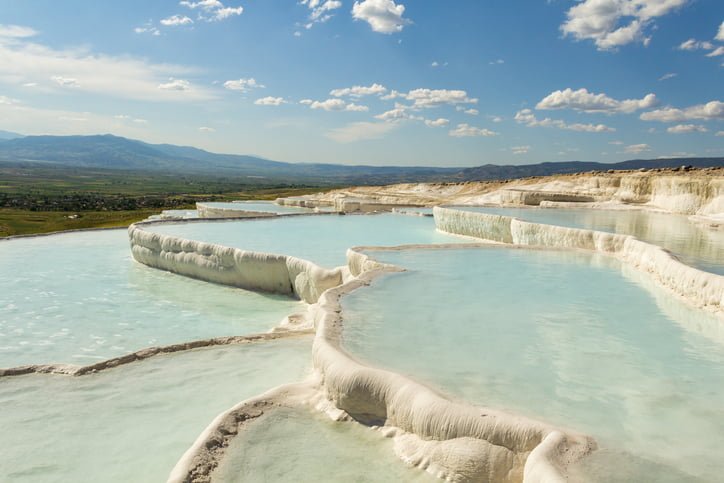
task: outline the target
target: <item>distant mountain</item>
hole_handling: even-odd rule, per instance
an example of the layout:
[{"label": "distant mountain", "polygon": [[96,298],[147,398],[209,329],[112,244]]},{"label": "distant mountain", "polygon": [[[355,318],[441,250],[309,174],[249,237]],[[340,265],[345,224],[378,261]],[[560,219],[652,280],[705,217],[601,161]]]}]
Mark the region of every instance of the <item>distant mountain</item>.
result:
[{"label": "distant mountain", "polygon": [[0,130],[0,141],[9,140],[23,137],[23,135],[17,133],[6,131]]},{"label": "distant mountain", "polygon": [[[595,170],[652,168],[691,165],[697,167],[724,166],[724,158],[683,158],[627,161],[613,164],[589,162],[549,162],[531,165],[487,165],[469,168],[406,167],[384,166],[354,166],[314,163],[290,163],[273,161],[253,156],[218,154],[191,147],[162,144],[155,145],[112,135],[89,136],[37,136],[17,137],[0,141],[0,163],[29,163],[45,165],[179,173],[261,178],[277,182],[300,182],[320,184],[387,184],[401,182],[436,181],[465,181],[503,179],[571,173]],[[13,134],[0,131],[0,137]]]}]

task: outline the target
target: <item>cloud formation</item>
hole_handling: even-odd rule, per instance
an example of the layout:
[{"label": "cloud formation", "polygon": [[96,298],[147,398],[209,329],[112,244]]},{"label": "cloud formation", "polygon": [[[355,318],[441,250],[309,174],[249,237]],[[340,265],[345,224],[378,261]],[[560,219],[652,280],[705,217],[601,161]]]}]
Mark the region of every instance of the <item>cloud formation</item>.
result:
[{"label": "cloud formation", "polygon": [[645,34],[648,26],[652,25],[654,19],[665,15],[685,5],[688,0],[583,0],[571,7],[566,14],[567,18],[560,28],[564,36],[570,36],[577,40],[593,40],[599,50],[613,50],[619,47],[635,42],[640,42],[647,45],[651,38]]},{"label": "cloud formation", "polygon": [[658,104],[658,101],[653,93],[649,93],[643,99],[636,99],[616,100],[602,93],[596,94],[589,92],[584,88],[574,90],[567,88],[568,89],[554,91],[543,99],[536,105],[536,109],[543,110],[547,110],[570,109],[589,113],[600,112],[609,114],[618,113],[631,113],[639,110],[652,108]]},{"label": "cloud formation", "polygon": [[253,78],[241,78],[237,80],[230,80],[226,81],[223,85],[225,89],[246,93],[253,89],[260,88],[265,88],[265,86],[259,83]]},{"label": "cloud formation", "polygon": [[718,101],[711,101],[707,103],[696,105],[682,109],[668,107],[661,109],[643,113],[640,115],[640,119],[646,121],[671,122],[679,122],[693,120],[724,120],[724,102]]},{"label": "cloud formation", "polygon": [[405,6],[401,4],[397,5],[394,0],[364,0],[360,1],[355,1],[352,11],[352,15],[354,19],[366,21],[371,27],[373,31],[386,34],[390,34],[402,31],[405,25],[412,23],[407,19],[403,18],[405,10]]},{"label": "cloud formation", "polygon": [[587,124],[577,123],[569,124],[561,120],[557,120],[546,118],[541,120],[537,119],[532,110],[528,109],[524,109],[517,112],[514,118],[516,122],[523,124],[529,127],[548,127],[574,131],[595,133],[610,132],[616,131],[614,128],[601,124]]},{"label": "cloud formation", "polygon": [[454,137],[486,137],[497,136],[499,133],[483,128],[479,128],[471,126],[465,123],[457,124],[457,127],[449,131],[449,136]]}]

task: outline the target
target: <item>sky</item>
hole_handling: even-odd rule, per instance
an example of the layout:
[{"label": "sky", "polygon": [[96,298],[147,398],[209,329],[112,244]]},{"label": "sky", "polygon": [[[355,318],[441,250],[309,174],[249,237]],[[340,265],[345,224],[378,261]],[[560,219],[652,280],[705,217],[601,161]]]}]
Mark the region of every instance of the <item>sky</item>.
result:
[{"label": "sky", "polygon": [[0,129],[28,135],[114,134],[148,142],[197,146],[214,152],[255,155],[280,161],[412,166],[468,166],[578,160],[606,162],[676,156],[724,156],[724,2],[720,0],[261,0],[141,0],[107,1],[75,0],[0,0]]}]

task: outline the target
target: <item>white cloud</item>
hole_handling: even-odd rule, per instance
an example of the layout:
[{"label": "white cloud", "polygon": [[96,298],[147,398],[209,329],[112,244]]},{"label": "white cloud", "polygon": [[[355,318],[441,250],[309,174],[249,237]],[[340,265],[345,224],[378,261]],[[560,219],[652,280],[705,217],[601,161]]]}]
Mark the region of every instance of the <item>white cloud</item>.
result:
[{"label": "white cloud", "polygon": [[380,99],[385,100],[392,100],[403,97],[405,95],[395,90],[392,90],[387,94],[380,97]]},{"label": "white cloud", "polygon": [[365,140],[378,139],[383,137],[392,130],[396,129],[398,125],[394,123],[376,122],[356,122],[340,128],[333,129],[326,134],[327,137],[341,143],[348,143]]},{"label": "white cloud", "polygon": [[709,131],[705,127],[701,125],[687,124],[681,124],[667,128],[667,132],[675,134],[680,134],[698,132],[703,133]]},{"label": "white cloud", "polygon": [[647,144],[633,144],[635,145],[630,145],[625,148],[624,151],[626,153],[638,154],[643,152],[650,151],[651,147]]},{"label": "white cloud", "polygon": [[188,25],[193,23],[192,19],[186,16],[178,15],[178,14],[161,20],[160,23],[165,26],[177,26]]},{"label": "white cloud", "polygon": [[706,57],[715,57],[724,55],[724,46],[719,46],[714,50],[706,55]]},{"label": "white cloud", "polygon": [[499,123],[503,121],[503,118],[499,116],[488,116],[488,117],[491,121],[495,123]]},{"label": "white cloud", "polygon": [[411,107],[399,103],[395,103],[394,109],[389,110],[381,114],[375,116],[375,118],[383,121],[394,122],[398,121],[407,120],[423,121],[425,119],[423,117],[414,115],[410,113]]},{"label": "white cloud", "polygon": [[692,38],[685,41],[681,43],[678,47],[679,50],[689,51],[698,50],[711,50],[715,47],[711,42],[705,41],[698,41]]},{"label": "white cloud", "polygon": [[80,87],[79,83],[78,83],[77,79],[61,76],[51,76],[51,80],[63,87]]},{"label": "white cloud", "polygon": [[558,90],[553,92],[543,99],[536,105],[536,109],[544,110],[571,109],[590,113],[597,112],[601,112],[610,114],[615,113],[631,113],[637,110],[646,109],[654,107],[658,102],[655,95],[651,93],[640,99],[615,100],[602,93],[598,94],[590,93],[584,88],[573,91],[570,87],[562,91]]},{"label": "white cloud", "polygon": [[458,124],[456,128],[449,131],[449,136],[456,137],[489,137],[498,135],[498,133],[491,131],[487,129],[474,127],[464,123]]},{"label": "white cloud", "polygon": [[229,90],[239,91],[243,93],[249,92],[251,89],[260,88],[264,88],[264,85],[260,84],[253,78],[241,78],[237,80],[229,80],[223,83],[223,87]]},{"label": "white cloud", "polygon": [[158,89],[164,90],[183,91],[187,91],[191,89],[191,85],[189,81],[181,79],[169,78],[168,82],[162,83],[158,85]]},{"label": "white cloud", "polygon": [[279,106],[287,102],[281,97],[276,97],[268,96],[266,97],[257,99],[254,103],[255,105],[266,106]]},{"label": "white cloud", "polygon": [[114,56],[92,51],[86,48],[54,49],[25,38],[15,38],[10,42],[0,41],[0,56],[2,67],[0,71],[0,85],[16,86],[20,85],[37,87],[50,94],[59,92],[58,87],[62,84],[52,78],[67,79],[76,79],[74,89],[84,92],[120,98],[150,101],[184,101],[207,100],[215,97],[212,92],[198,87],[185,91],[166,90],[158,89],[159,84],[166,82],[169,76],[179,77],[197,72],[192,68],[176,65],[152,63],[147,60],[126,55]]},{"label": "white cloud", "polygon": [[5,96],[1,96],[0,94],[0,105],[9,105],[16,104],[18,101],[14,99]]},{"label": "white cloud", "polygon": [[137,119],[133,119],[133,122],[139,124],[148,124],[149,121],[145,119],[135,118]]},{"label": "white cloud", "polygon": [[402,31],[405,25],[410,24],[409,20],[403,18],[405,7],[403,4],[397,5],[394,0],[363,0],[361,1],[355,1],[352,11],[353,18],[366,21],[371,26],[373,31],[388,34]]},{"label": "white cloud", "polygon": [[449,124],[449,119],[439,118],[435,120],[424,120],[425,124],[429,127],[443,127]]},{"label": "white cloud", "polygon": [[316,23],[323,23],[331,19],[333,16],[332,12],[342,6],[342,2],[338,0],[301,0],[301,4],[307,6],[311,11],[309,15],[309,23],[304,26],[308,29],[310,28]]},{"label": "white cloud", "polygon": [[29,27],[16,25],[6,25],[0,24],[0,38],[27,38],[35,36],[39,33],[33,29]]},{"label": "white cloud", "polygon": [[649,121],[670,122],[679,122],[691,120],[724,120],[724,102],[718,101],[710,101],[709,103],[697,105],[682,109],[668,107],[666,108],[643,113],[639,116],[641,120]]},{"label": "white cloud", "polygon": [[208,133],[215,132],[215,129],[210,127],[203,126],[198,128],[199,131],[202,132]]},{"label": "white cloud", "polygon": [[421,88],[412,90],[401,96],[406,99],[413,102],[413,107],[418,108],[431,108],[438,107],[443,105],[476,104],[478,99],[469,97],[466,91],[462,90],[430,89]]},{"label": "white cloud", "polygon": [[120,114],[118,115],[113,116],[113,118],[124,122],[127,121],[131,121],[137,124],[147,124],[149,120],[137,118],[132,118],[131,116],[127,115]]},{"label": "white cloud", "polygon": [[[197,2],[183,0],[179,4],[193,10],[199,10],[198,19],[209,22],[220,21],[224,20],[233,16],[237,16],[242,14],[244,10],[242,6],[236,7],[226,7],[220,0],[201,0]],[[177,15],[173,17],[179,17]]]},{"label": "white cloud", "polygon": [[345,111],[356,112],[366,112],[370,110],[367,106],[354,104],[355,103],[350,103],[345,107]]},{"label": "white cloud", "polygon": [[322,101],[316,101],[309,99],[300,100],[300,104],[307,105],[312,109],[330,111],[367,112],[370,109],[366,106],[352,103],[347,104],[344,100],[337,98],[332,98]]},{"label": "white cloud", "polygon": [[327,111],[341,111],[346,108],[346,104],[343,100],[339,99],[328,99],[324,101],[314,101],[304,100],[300,103],[309,105],[311,109],[319,109]]},{"label": "white cloud", "polygon": [[612,145],[621,145],[625,144],[621,141],[615,140],[613,141],[611,141],[607,144]]},{"label": "white cloud", "polygon": [[477,109],[471,108],[463,111],[464,113],[469,115],[476,116],[480,113],[479,112]]},{"label": "white cloud", "polygon": [[679,74],[675,73],[667,73],[660,77],[658,80],[661,81],[667,80],[675,77]]},{"label": "white cloud", "polygon": [[500,65],[505,63],[506,62],[502,59],[497,59],[495,60],[491,61],[490,60],[489,65]]},{"label": "white cloud", "polygon": [[724,20],[720,25],[718,29],[718,31],[715,37],[716,40],[724,42]]},{"label": "white cloud", "polygon": [[142,34],[146,33],[150,34],[154,36],[160,36],[161,32],[155,27],[148,25],[140,27],[138,27],[134,28],[134,32],[138,34]]},{"label": "white cloud", "polygon": [[511,150],[515,155],[526,154],[530,151],[530,146],[525,145],[527,146],[519,146],[511,147]]},{"label": "white cloud", "polygon": [[183,1],[179,2],[180,5],[185,6],[191,9],[195,9],[199,8],[207,11],[211,11],[218,8],[222,8],[223,4],[218,0],[201,0],[197,2],[187,1]]},{"label": "white cloud", "polygon": [[665,15],[686,4],[688,0],[582,0],[570,8],[567,13],[567,18],[560,28],[564,35],[571,36],[577,40],[593,40],[599,50],[610,50],[637,41],[647,45],[650,38],[645,35],[646,28],[653,23],[653,19]]},{"label": "white cloud", "polygon": [[523,124],[529,127],[551,127],[566,130],[597,133],[606,132],[612,132],[616,130],[603,124],[584,124],[580,123],[568,124],[561,120],[557,120],[546,118],[538,120],[530,109],[524,109],[517,112],[514,118],[518,123]]},{"label": "white cloud", "polygon": [[715,135],[715,136],[720,137],[724,137],[724,131],[718,131]]},{"label": "white cloud", "polygon": [[348,88],[335,89],[330,92],[330,96],[339,97],[349,96],[358,98],[363,96],[372,95],[381,95],[387,92],[386,88],[379,84],[375,83],[370,86],[355,86]]}]

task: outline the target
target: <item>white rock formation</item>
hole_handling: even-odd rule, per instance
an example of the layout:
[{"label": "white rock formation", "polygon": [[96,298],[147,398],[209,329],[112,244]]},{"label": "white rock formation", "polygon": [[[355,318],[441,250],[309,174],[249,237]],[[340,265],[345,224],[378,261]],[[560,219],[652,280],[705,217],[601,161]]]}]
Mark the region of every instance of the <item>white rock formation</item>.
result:
[{"label": "white rock formation", "polygon": [[681,262],[663,248],[643,242],[632,236],[608,233],[591,230],[570,228],[526,222],[510,217],[436,207],[433,212],[438,230],[454,234],[465,235],[509,244],[570,249],[585,249],[609,254],[649,274],[659,283],[692,304],[720,314],[724,313],[724,277],[696,269]]},{"label": "white rock formation", "polygon": [[206,281],[248,289],[296,296],[308,303],[314,303],[326,289],[339,285],[342,281],[342,269],[325,269],[305,260],[290,256],[253,252],[214,244],[199,242],[151,232],[144,229],[145,224],[133,224],[128,230],[133,258],[146,265]]}]

